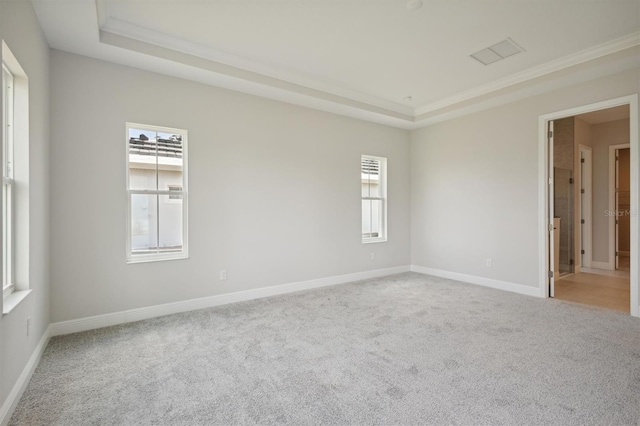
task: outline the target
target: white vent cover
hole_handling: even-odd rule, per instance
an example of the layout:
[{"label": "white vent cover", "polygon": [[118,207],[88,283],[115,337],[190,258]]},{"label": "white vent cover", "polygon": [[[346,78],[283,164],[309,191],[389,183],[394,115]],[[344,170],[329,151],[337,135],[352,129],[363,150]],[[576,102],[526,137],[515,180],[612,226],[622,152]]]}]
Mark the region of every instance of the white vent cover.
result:
[{"label": "white vent cover", "polygon": [[522,48],[509,38],[488,48],[482,50],[471,55],[470,56],[484,65],[488,65],[524,51]]}]

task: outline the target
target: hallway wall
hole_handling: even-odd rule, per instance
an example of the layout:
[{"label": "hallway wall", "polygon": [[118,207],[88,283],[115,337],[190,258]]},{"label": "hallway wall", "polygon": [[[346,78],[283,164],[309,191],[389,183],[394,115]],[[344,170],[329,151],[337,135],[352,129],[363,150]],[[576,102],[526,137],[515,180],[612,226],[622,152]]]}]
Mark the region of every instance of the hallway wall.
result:
[{"label": "hallway wall", "polygon": [[629,119],[613,121],[591,125],[593,152],[593,223],[592,234],[593,262],[611,263],[609,241],[609,221],[615,219],[607,215],[607,211],[611,208],[609,204],[609,149],[610,145],[628,144],[630,140],[629,128],[630,124]]}]

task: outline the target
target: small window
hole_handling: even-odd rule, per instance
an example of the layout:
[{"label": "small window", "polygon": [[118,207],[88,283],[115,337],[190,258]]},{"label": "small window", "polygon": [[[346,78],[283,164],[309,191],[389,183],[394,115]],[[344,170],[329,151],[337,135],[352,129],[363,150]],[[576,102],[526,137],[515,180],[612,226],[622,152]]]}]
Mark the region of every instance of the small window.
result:
[{"label": "small window", "polygon": [[170,194],[167,198],[165,202],[171,204],[181,204],[182,202],[182,195],[180,194],[182,191],[182,186],[180,185],[168,185],[167,187],[170,192],[176,192],[176,194]]},{"label": "small window", "polygon": [[127,123],[127,171],[128,213],[127,258],[129,262],[136,262],[188,258],[187,235],[187,131],[183,130],[146,125]]},{"label": "small window", "polygon": [[181,191],[182,193],[182,186],[174,185],[168,185],[168,190],[170,191],[177,192],[179,193],[175,195],[169,195],[169,199],[172,200],[177,200],[181,199],[181,196],[179,194]]},{"label": "small window", "polygon": [[2,150],[3,158],[2,221],[3,278],[3,293],[5,296],[13,292],[15,288],[14,281],[14,264],[13,259],[14,243],[13,239],[14,231],[13,225],[14,217],[13,203],[15,186],[14,184],[13,157],[14,131],[14,98],[13,94],[14,84],[14,77],[3,62],[2,69],[2,100],[3,118],[2,122],[3,130],[3,143]]},{"label": "small window", "polygon": [[382,242],[387,240],[386,229],[386,158],[363,155],[361,158],[361,184],[362,206],[362,243]]}]

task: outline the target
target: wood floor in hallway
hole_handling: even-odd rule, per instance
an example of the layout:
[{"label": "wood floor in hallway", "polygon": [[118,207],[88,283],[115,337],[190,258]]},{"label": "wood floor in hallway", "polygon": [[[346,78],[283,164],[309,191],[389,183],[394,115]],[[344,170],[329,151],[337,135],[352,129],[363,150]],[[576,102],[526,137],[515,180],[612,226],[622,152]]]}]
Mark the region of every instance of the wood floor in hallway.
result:
[{"label": "wood floor in hallway", "polygon": [[629,277],[612,276],[600,275],[588,273],[579,273],[559,279],[555,284],[555,297],[562,300],[591,305],[615,310],[625,312],[630,312],[630,281]]}]

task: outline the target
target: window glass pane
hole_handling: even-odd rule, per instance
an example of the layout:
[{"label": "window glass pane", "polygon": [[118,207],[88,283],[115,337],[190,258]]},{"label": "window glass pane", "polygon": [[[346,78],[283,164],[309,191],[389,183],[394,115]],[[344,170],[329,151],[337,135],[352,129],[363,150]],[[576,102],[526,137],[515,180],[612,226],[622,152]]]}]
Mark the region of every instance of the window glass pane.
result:
[{"label": "window glass pane", "polygon": [[157,164],[157,149],[156,132],[147,131],[133,128],[129,130],[129,188],[139,190],[157,190],[157,176],[156,172]]},{"label": "window glass pane", "polygon": [[370,174],[369,177],[369,191],[370,197],[382,197],[382,195],[380,187],[380,178],[379,174]]},{"label": "window glass pane", "polygon": [[362,172],[361,176],[362,184],[362,197],[369,197],[370,191],[369,185],[370,183],[370,179],[369,181],[370,175],[367,173]]},{"label": "window glass pane", "polygon": [[381,197],[380,184],[380,161],[370,158],[363,157],[361,164],[362,188],[362,197]]},{"label": "window glass pane", "polygon": [[3,64],[2,73],[3,71],[2,77],[3,119],[3,143],[2,147],[3,153],[3,177],[11,178],[13,174],[11,170],[10,170],[13,159],[13,137],[12,133],[13,125],[13,75],[7,70]]},{"label": "window glass pane", "polygon": [[180,193],[173,195],[160,195],[159,216],[160,224],[159,228],[160,244],[159,243],[160,252],[178,252],[182,251],[183,245],[183,197]]},{"label": "window glass pane", "polygon": [[3,238],[2,243],[3,247],[3,289],[12,284],[12,265],[11,258],[12,254],[11,235],[11,213],[12,209],[11,196],[12,185],[3,183],[2,206],[2,222]]},{"label": "window glass pane", "polygon": [[131,194],[131,250],[133,255],[156,253],[158,245],[158,220],[158,195],[136,194]]},{"label": "window glass pane", "polygon": [[371,200],[362,200],[362,238],[369,238],[371,234]]},{"label": "window glass pane", "polygon": [[371,200],[371,237],[376,238],[381,236],[382,228],[382,200]]},{"label": "window glass pane", "polygon": [[183,157],[183,152],[182,135],[176,134],[158,132],[158,158],[159,190],[168,190],[168,185],[182,185]]}]

